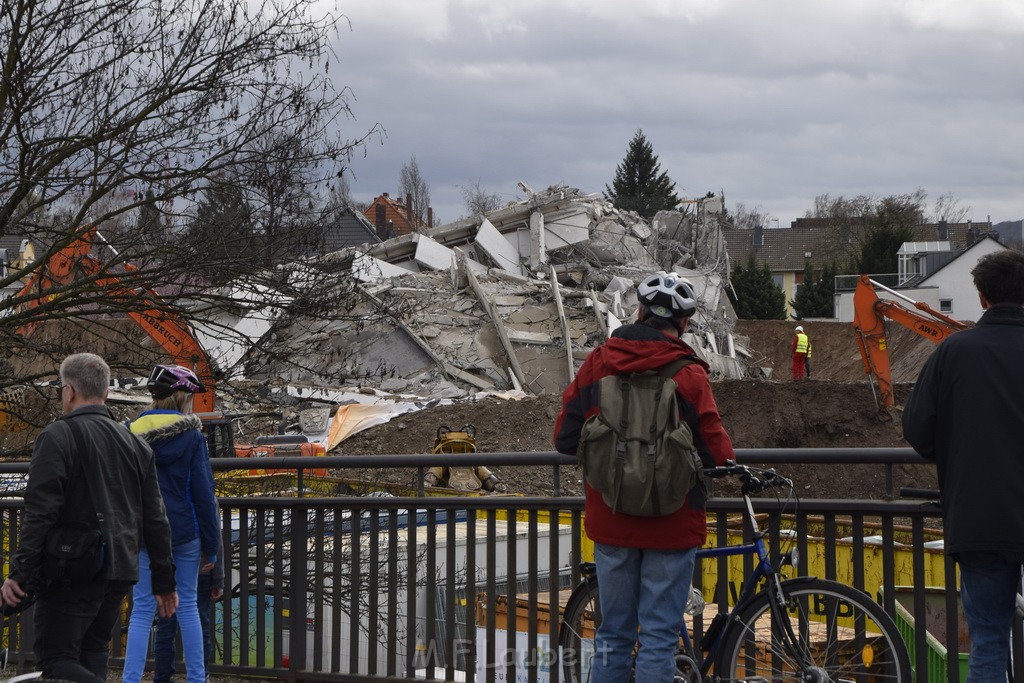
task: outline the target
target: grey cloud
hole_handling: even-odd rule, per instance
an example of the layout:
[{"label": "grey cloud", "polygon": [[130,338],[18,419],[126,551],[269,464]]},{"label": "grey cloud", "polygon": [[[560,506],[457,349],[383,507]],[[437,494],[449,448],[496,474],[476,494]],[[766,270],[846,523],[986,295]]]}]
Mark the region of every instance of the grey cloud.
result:
[{"label": "grey cloud", "polygon": [[828,3],[804,3],[805,13],[772,11],[768,3],[728,4],[729,10],[694,21],[612,21],[566,9],[529,10],[515,14],[516,29],[489,33],[470,7],[451,3],[447,36],[439,41],[377,23],[341,34],[339,82],[354,88],[354,112],[361,125],[379,121],[389,131],[387,141],[356,162],[355,195],[369,198],[382,191],[397,191],[398,170],[415,153],[443,218],[453,220],[462,212],[458,185],[475,182],[514,199],[516,179],[538,186],[564,182],[597,193],[609,182],[636,127],[646,131],[664,168],[688,194],[724,189],[729,204],[762,205],[786,223],[811,208],[815,194],[889,194],[924,187],[932,197],[951,190],[978,212],[977,218],[1016,219],[1024,212],[1015,195],[1024,178],[1019,163],[1024,147],[1015,130],[1024,110],[1020,92],[1024,43],[1012,36],[944,29],[923,29],[901,15],[872,6],[862,14],[834,15]]}]

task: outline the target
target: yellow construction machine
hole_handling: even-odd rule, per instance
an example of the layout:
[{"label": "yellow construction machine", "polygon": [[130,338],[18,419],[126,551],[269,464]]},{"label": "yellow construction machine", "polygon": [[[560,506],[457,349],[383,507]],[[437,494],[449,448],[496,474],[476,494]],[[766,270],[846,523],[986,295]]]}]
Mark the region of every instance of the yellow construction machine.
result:
[{"label": "yellow construction machine", "polygon": [[[465,491],[507,492],[507,488],[488,468],[481,466],[473,467],[469,466],[451,467],[438,466],[430,468],[424,476],[424,485],[431,487],[442,487]],[[459,430],[453,430],[447,426],[442,426],[438,429],[434,445],[431,452],[437,454],[477,453],[475,438],[476,431],[474,425],[465,425]]]}]

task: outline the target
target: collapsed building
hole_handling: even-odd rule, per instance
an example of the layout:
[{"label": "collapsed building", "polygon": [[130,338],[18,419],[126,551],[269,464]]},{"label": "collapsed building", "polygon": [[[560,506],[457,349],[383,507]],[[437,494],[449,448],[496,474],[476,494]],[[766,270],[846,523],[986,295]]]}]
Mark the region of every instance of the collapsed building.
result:
[{"label": "collapsed building", "polygon": [[650,223],[633,212],[621,211],[604,199],[562,186],[535,193],[521,183],[527,198],[485,215],[394,238],[372,246],[352,247],[325,255],[293,275],[295,299],[282,316],[266,319],[266,329],[258,344],[261,352],[242,358],[247,378],[282,382],[300,397],[323,387],[358,386],[392,394],[454,399],[478,392],[518,391],[528,395],[560,393],[571,380],[582,360],[618,326],[636,315],[634,284],[656,270],[675,271],[692,282],[699,306],[684,338],[711,367],[712,379],[747,376],[748,342],[732,335],[736,317],[725,291],[729,281],[729,264],[721,228],[725,207],[720,194],[687,201],[684,211],[662,211]]}]

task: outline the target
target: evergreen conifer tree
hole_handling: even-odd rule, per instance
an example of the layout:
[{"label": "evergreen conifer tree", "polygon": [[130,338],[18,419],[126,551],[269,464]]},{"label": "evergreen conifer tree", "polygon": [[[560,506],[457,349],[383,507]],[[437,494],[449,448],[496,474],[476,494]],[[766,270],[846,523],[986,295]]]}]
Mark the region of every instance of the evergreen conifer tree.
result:
[{"label": "evergreen conifer tree", "polygon": [[773,280],[771,271],[766,263],[762,266],[757,263],[754,253],[750,252],[744,265],[737,265],[730,278],[733,287],[728,293],[737,315],[741,319],[766,320],[784,320],[786,316],[785,296],[782,290]]},{"label": "evergreen conifer tree", "polygon": [[807,260],[804,271],[804,280],[791,303],[797,319],[833,317],[834,303],[834,284],[836,273],[836,266],[832,263],[825,264],[818,278],[814,279],[814,272],[811,263]]},{"label": "evergreen conifer tree", "polygon": [[658,211],[675,209],[680,200],[675,193],[675,184],[661,168],[658,159],[642,131],[638,129],[631,140],[624,160],[617,166],[612,185],[605,188],[604,196],[620,209],[634,211],[650,220]]}]

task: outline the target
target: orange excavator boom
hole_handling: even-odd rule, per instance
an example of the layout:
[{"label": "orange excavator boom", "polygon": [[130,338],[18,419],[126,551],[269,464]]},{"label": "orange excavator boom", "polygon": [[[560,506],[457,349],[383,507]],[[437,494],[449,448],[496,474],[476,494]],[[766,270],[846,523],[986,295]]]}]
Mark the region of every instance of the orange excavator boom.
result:
[{"label": "orange excavator boom", "polygon": [[[871,279],[866,275],[860,275],[854,294],[854,324],[865,373],[874,375],[878,388],[879,415],[884,419],[891,419],[891,410],[894,404],[891,369],[886,338],[886,319],[891,320],[938,344],[955,332],[968,328],[970,324],[959,321],[936,310],[922,302],[917,302]],[[880,299],[877,293],[878,288],[898,298],[894,299]],[[914,307],[909,307],[900,301],[904,301]]]},{"label": "orange excavator boom", "polygon": [[[160,306],[161,297],[150,288],[127,284],[115,274],[105,273],[102,265],[92,254],[94,243],[103,241],[95,226],[82,230],[74,240],[51,256],[46,263],[31,275],[17,296],[26,297],[25,308],[30,310],[44,306],[57,295],[53,291],[71,284],[78,274],[93,278],[93,285],[115,301],[125,302],[127,313],[171,358],[174,363],[192,368],[203,382],[207,391],[194,397],[193,407],[196,412],[211,412],[215,410],[215,390],[218,374],[213,367],[206,352],[199,343],[189,325],[172,312]],[[19,333],[27,336],[35,328],[35,323],[29,322],[19,327]],[[125,264],[126,273],[136,269],[130,264]],[[141,300],[152,304],[142,308],[138,307]]]}]

